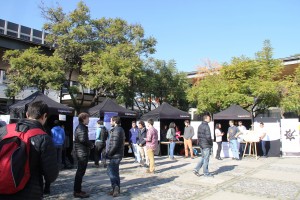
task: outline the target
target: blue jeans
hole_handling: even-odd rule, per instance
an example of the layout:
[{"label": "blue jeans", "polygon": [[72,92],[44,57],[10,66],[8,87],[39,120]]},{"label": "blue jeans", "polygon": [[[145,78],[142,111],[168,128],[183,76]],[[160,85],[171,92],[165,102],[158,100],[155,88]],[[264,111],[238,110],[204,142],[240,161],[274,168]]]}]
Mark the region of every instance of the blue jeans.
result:
[{"label": "blue jeans", "polygon": [[169,147],[170,153],[169,151],[170,156],[169,154],[170,158],[174,158],[174,154],[175,144],[177,143],[173,142],[170,142]]},{"label": "blue jeans", "polygon": [[135,158],[135,162],[136,160],[139,164],[141,161],[141,159],[140,154],[138,148],[138,144],[132,144],[132,148]]},{"label": "blue jeans", "polygon": [[230,140],[230,147],[233,155],[233,159],[234,158],[240,159],[239,158],[238,143],[237,140]]},{"label": "blue jeans", "polygon": [[208,168],[209,161],[211,150],[211,148],[203,148],[205,149],[200,148],[201,154],[200,160],[199,161],[194,169],[194,170],[198,172],[203,165],[203,172],[204,174],[208,174],[209,173]]},{"label": "blue jeans", "polygon": [[261,140],[261,146],[263,154],[263,156],[266,156],[267,155],[266,148],[266,141]]},{"label": "blue jeans", "polygon": [[111,159],[107,167],[107,171],[108,175],[110,178],[111,183],[113,190],[117,185],[120,189],[120,182],[119,167],[121,160],[122,159]]}]

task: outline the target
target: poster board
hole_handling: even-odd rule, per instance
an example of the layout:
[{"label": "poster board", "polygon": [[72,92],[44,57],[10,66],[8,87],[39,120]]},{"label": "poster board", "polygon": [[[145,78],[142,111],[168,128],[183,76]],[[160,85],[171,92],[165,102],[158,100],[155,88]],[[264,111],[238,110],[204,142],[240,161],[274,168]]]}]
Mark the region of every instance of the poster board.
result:
[{"label": "poster board", "polygon": [[298,119],[281,119],[281,130],[282,150],[282,156],[285,157],[300,157],[300,141],[299,132],[300,126],[299,128],[299,123]]},{"label": "poster board", "polygon": [[5,124],[9,124],[10,120],[10,115],[0,115],[0,120],[1,122],[0,123]]},{"label": "poster board", "polygon": [[[96,136],[96,134],[97,122],[99,118],[89,118],[88,130],[89,130],[88,134],[89,140],[95,140]],[[74,135],[76,127],[77,127],[79,123],[78,118],[79,117],[73,117],[73,135]],[[76,137],[73,137],[73,141],[75,138]]]}]

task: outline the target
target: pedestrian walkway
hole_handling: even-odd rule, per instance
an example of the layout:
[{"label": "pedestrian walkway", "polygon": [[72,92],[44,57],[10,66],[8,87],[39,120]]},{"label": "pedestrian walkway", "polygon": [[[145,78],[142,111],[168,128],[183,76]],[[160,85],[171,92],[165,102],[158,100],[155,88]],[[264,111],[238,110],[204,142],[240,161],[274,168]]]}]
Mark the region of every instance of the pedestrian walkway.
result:
[{"label": "pedestrian walkway", "polygon": [[[257,160],[254,158],[245,158],[240,161],[233,160],[229,158],[221,160],[221,161],[211,158],[209,166],[209,171],[215,174],[214,178],[205,177],[203,176],[198,177],[191,173],[199,158],[193,159],[180,157],[176,157],[176,161],[172,161],[163,155],[162,157],[155,157],[157,174],[145,174],[146,169],[137,165],[132,158],[124,158],[121,163],[120,167],[121,183],[121,196],[113,198],[106,193],[111,190],[109,178],[106,173],[106,169],[93,167],[93,162],[90,162],[83,181],[83,190],[90,193],[90,199],[96,200],[107,199],[119,199],[154,200],[158,199],[162,200],[169,199],[175,200],[188,199],[203,199],[207,200],[236,199],[242,200],[251,199],[259,200],[268,199],[300,199],[300,158],[260,158]],[[75,173],[75,169],[61,171],[59,177],[55,183],[51,184],[51,194],[46,196],[45,199],[73,199],[73,185]],[[199,173],[202,174],[202,168]]]}]

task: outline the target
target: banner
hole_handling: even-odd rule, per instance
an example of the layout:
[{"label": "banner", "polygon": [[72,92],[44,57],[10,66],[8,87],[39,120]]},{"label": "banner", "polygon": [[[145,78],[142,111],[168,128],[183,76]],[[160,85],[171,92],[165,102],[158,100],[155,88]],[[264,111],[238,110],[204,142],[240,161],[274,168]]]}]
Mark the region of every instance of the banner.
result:
[{"label": "banner", "polygon": [[[97,120],[98,122],[99,118],[91,118],[90,116],[89,120],[88,129],[89,132],[88,133],[89,140],[95,140],[96,136]],[[79,123],[78,118],[79,117],[73,117],[73,135],[75,134],[75,130]],[[75,138],[76,137],[73,137],[73,141]]]},{"label": "banner", "polygon": [[10,115],[0,115],[0,127],[2,126],[6,126],[4,125],[9,124],[10,120]]},{"label": "banner", "polygon": [[298,119],[281,119],[281,128],[282,148],[282,156],[287,156],[296,157],[300,156],[300,145],[299,128],[299,124]]},{"label": "banner", "polygon": [[118,113],[116,112],[104,112],[104,126],[107,128],[108,132],[111,128],[111,124],[110,121],[111,123],[111,118],[114,116],[118,116]]},{"label": "banner", "polygon": [[[266,132],[266,135],[264,139],[266,141],[270,141],[279,140],[281,136],[280,127],[280,123],[278,122],[279,123],[274,122],[268,123],[270,122],[265,122],[264,124],[264,128]],[[254,131],[255,131],[259,130],[260,122],[255,122],[254,125]]]}]

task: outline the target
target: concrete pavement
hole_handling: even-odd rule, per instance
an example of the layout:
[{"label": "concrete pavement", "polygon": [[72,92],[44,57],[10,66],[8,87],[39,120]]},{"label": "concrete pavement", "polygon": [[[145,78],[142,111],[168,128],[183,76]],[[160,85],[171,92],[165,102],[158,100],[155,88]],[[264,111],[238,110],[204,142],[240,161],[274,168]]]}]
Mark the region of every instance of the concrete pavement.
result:
[{"label": "concrete pavement", "polygon": [[[165,156],[160,157],[155,157],[157,174],[145,174],[146,168],[140,167],[135,163],[133,158],[124,158],[121,163],[120,167],[121,183],[121,196],[113,198],[106,193],[111,190],[110,181],[104,168],[95,168],[92,161],[89,163],[88,168],[83,180],[83,190],[90,193],[90,199],[96,200],[107,199],[130,199],[143,200],[170,199],[174,200],[187,199],[205,199],[209,200],[230,199],[228,198],[241,200],[252,199],[258,200],[269,199],[300,199],[300,158],[260,158],[257,160],[251,157],[247,157],[240,161],[233,160],[230,158],[226,158],[220,161],[210,157],[209,171],[215,174],[214,178],[210,178],[202,176],[198,177],[191,172],[200,158],[193,159],[180,157],[176,157],[176,161],[172,161]],[[46,196],[45,199],[73,199],[73,185],[76,169],[61,171],[58,179],[51,186],[51,194]],[[203,173],[201,168],[200,173]]]}]

